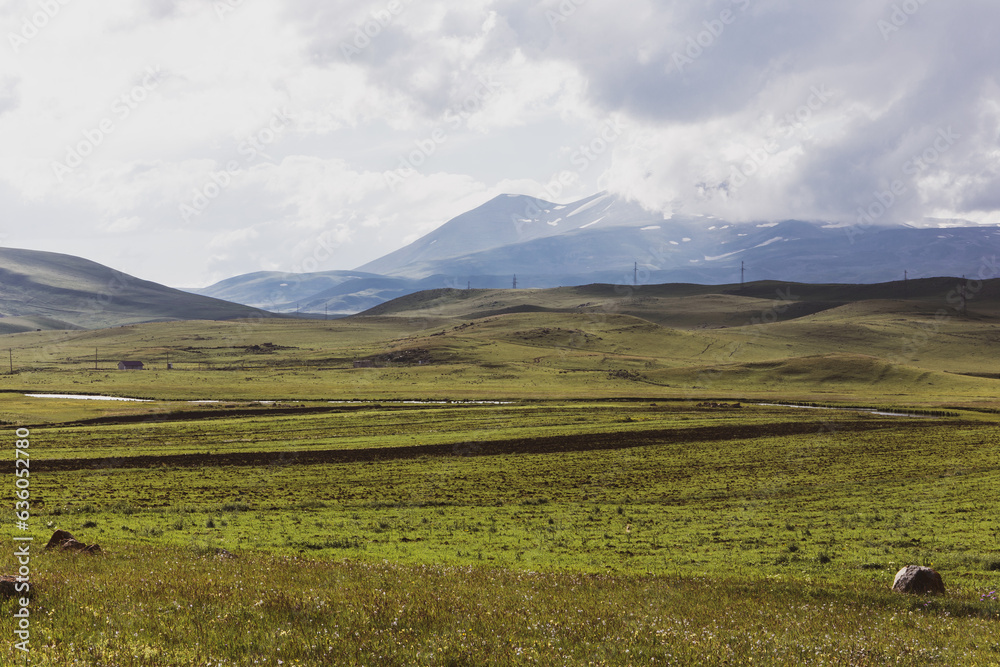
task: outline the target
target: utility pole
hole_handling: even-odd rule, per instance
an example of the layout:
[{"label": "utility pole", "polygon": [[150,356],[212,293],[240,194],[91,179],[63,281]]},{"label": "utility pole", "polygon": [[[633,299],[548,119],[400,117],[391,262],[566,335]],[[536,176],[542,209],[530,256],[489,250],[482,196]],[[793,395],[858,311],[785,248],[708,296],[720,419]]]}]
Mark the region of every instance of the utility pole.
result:
[{"label": "utility pole", "polygon": [[325,321],[328,320],[328,304],[325,304],[325,310],[324,319]]},{"label": "utility pole", "polygon": [[637,287],[637,262],[635,262],[634,265],[634,276],[633,285]]},{"label": "utility pole", "polygon": [[13,369],[12,354],[12,350],[13,349],[9,348],[10,372],[10,374],[13,374],[14,370]]},{"label": "utility pole", "polygon": [[517,290],[517,279],[516,274],[514,274],[513,279],[513,289]]},{"label": "utility pole", "polygon": [[965,275],[962,276],[961,297],[962,302],[961,311],[963,315],[967,315],[967,299],[966,288],[967,284]]},{"label": "utility pole", "polygon": [[99,348],[95,347],[95,366],[94,370],[97,371],[98,369],[98,352]]},{"label": "utility pole", "polygon": [[908,297],[908,271],[904,269],[904,299]]},{"label": "utility pole", "polygon": [[471,280],[467,282],[467,290],[470,291],[471,291]]},{"label": "utility pole", "polygon": [[741,261],[741,270],[740,291],[742,292],[744,288],[745,268],[744,263],[745,262]]}]

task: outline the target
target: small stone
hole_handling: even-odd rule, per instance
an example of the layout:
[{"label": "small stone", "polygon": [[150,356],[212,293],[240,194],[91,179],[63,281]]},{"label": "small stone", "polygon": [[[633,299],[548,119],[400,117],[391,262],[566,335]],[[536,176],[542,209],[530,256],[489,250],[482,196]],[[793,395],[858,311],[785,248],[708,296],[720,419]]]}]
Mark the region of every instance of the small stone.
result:
[{"label": "small stone", "polygon": [[50,550],[56,548],[61,547],[64,542],[71,541],[75,541],[74,536],[67,531],[61,530],[56,530],[45,547],[45,550]]},{"label": "small stone", "polygon": [[17,592],[16,587],[17,583],[17,578],[12,575],[0,575],[0,599],[6,599],[18,597],[21,594]]},{"label": "small stone", "polygon": [[61,530],[57,530],[47,544],[45,550],[57,549],[61,551],[67,551],[79,553],[97,554],[102,552],[101,548],[96,544],[88,545],[76,540],[69,532]]},{"label": "small stone", "polygon": [[60,551],[68,551],[77,552],[82,551],[88,546],[74,539],[69,539],[60,543],[59,547]]},{"label": "small stone", "polygon": [[892,590],[903,593],[912,594],[920,594],[943,595],[946,591],[941,575],[929,567],[914,565],[909,565],[898,571],[894,579]]}]

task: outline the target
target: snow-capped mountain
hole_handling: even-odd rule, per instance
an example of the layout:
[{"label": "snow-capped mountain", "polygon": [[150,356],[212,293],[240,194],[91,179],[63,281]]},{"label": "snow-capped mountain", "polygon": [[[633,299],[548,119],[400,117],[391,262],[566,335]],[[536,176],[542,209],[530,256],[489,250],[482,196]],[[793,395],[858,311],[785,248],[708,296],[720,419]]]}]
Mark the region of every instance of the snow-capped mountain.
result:
[{"label": "snow-capped mountain", "polygon": [[877,282],[899,279],[905,271],[920,277],[974,273],[983,257],[1000,252],[1000,227],[933,228],[856,226],[840,227],[796,220],[733,224],[710,218],[673,216],[669,219],[611,195],[600,194],[566,205],[515,195],[503,195],[452,220],[413,243],[358,269],[407,278],[446,276],[458,285],[488,276],[524,276],[523,285],[545,287],[584,282],[632,281],[636,262],[647,281],[724,283],[738,281],[742,264],[754,279],[779,279],[806,282]]},{"label": "snow-capped mountain", "polygon": [[506,194],[499,196],[477,208],[456,217],[435,230],[407,246],[362,266],[357,270],[388,275],[425,276],[434,274],[437,262],[565,234],[574,230],[590,228],[598,225],[605,227],[619,225],[642,224],[650,219],[650,214],[639,207],[605,194],[598,194],[568,205],[561,205],[527,196]]},{"label": "snow-capped mountain", "polygon": [[572,203],[559,204],[521,195],[502,195],[453,219],[413,243],[353,270],[315,274],[250,274],[226,280],[199,293],[281,311],[353,313],[417,290],[446,287],[510,288],[516,273],[518,287],[550,287],[593,283],[644,284],[679,282],[718,284],[739,282],[743,268],[747,280],[769,279],[813,283],[872,283],[902,279],[905,270],[911,278],[965,275],[987,277],[999,276],[995,258],[1000,254],[1000,227],[839,226],[795,220],[752,223],[731,223],[707,217],[664,216],[614,196],[602,193]]}]

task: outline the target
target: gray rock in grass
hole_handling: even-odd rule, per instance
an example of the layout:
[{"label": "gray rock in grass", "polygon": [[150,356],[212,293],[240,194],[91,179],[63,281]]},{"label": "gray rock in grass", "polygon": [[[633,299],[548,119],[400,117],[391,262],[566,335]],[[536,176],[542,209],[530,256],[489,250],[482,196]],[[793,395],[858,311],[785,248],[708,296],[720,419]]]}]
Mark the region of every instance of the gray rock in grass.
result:
[{"label": "gray rock in grass", "polygon": [[914,594],[922,594],[943,595],[946,591],[941,575],[929,567],[914,565],[908,565],[897,572],[894,579],[892,590],[903,593]]}]

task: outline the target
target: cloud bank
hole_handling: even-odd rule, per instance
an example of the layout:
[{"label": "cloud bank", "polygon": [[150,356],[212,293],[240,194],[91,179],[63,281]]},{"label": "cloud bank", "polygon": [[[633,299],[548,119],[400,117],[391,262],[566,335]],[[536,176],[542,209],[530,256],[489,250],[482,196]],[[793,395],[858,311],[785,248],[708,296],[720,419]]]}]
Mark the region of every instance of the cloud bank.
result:
[{"label": "cloud bank", "polygon": [[926,224],[927,219],[999,225],[1000,53],[990,32],[1000,21],[1000,6],[986,0],[799,3],[783,0],[645,1],[623,5],[599,0],[337,1],[152,0],[84,5],[73,0],[15,0],[0,4],[0,143],[1,243],[82,255],[142,277],[179,286],[200,286],[231,275],[258,270],[351,269],[414,240],[451,217],[507,191],[565,202],[605,189],[662,212],[743,220],[814,219],[849,225],[861,221]]}]

